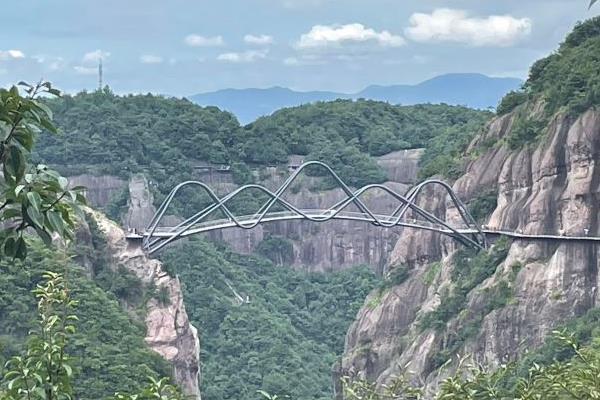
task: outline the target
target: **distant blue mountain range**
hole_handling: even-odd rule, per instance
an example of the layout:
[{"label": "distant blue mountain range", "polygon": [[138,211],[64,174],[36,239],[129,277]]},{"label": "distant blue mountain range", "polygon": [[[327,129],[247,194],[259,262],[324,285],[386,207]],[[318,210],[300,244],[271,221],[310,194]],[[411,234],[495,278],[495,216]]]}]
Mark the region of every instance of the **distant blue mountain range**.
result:
[{"label": "distant blue mountain range", "polygon": [[443,103],[455,105],[463,105],[474,108],[483,109],[497,106],[500,100],[507,92],[518,88],[523,84],[522,80],[514,78],[498,78],[490,77],[480,74],[465,73],[461,74],[447,74],[439,76],[415,85],[370,86],[355,94],[350,94],[322,91],[300,92],[286,88],[278,87],[263,89],[226,89],[213,92],[197,94],[189,97],[193,101],[200,105],[207,106],[215,106],[234,113],[243,125],[249,123],[261,116],[268,115],[279,109],[319,101],[326,101],[338,99],[355,99],[362,98],[389,102],[389,103],[407,105],[425,103]]}]

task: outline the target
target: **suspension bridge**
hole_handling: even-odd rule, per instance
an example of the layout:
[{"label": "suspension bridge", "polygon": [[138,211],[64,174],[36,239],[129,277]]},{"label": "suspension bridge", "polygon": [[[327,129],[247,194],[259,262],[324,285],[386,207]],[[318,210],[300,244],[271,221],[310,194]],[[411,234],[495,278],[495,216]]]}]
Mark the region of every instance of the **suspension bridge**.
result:
[{"label": "suspension bridge", "polygon": [[[142,240],[142,247],[147,253],[152,254],[179,239],[206,232],[231,228],[252,229],[263,223],[296,220],[304,220],[321,223],[333,220],[361,221],[383,228],[410,228],[436,232],[450,237],[464,245],[482,249],[488,246],[487,236],[494,235],[508,236],[517,239],[550,240],[592,241],[600,243],[600,237],[552,235],[530,235],[521,232],[487,229],[478,225],[465,205],[448,184],[439,180],[427,180],[415,186],[403,195],[382,184],[372,184],[353,190],[326,164],[318,161],[312,161],[303,164],[290,175],[276,191],[272,191],[261,185],[253,184],[245,185],[222,197],[218,197],[210,187],[200,181],[186,181],[176,186],[166,198],[143,233],[139,234],[129,234],[127,239]],[[344,195],[343,199],[325,209],[308,209],[296,207],[283,197],[302,172],[308,168],[321,171],[319,175],[329,176]],[[174,226],[160,226],[177,196],[183,189],[189,187],[200,190],[209,196],[209,204],[188,218]],[[420,196],[432,187],[438,187],[457,210],[461,221],[450,223],[417,205]],[[230,209],[235,199],[250,191],[265,194],[266,200],[254,214],[236,216]],[[372,191],[385,192],[398,203],[391,213],[382,214],[371,211],[365,203],[364,199]]]}]

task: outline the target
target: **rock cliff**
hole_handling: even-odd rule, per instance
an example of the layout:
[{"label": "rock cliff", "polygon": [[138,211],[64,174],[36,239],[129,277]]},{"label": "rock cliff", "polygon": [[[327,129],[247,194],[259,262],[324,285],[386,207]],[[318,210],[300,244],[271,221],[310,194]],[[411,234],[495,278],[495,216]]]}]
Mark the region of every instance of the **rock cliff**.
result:
[{"label": "rock cliff", "polygon": [[146,341],[150,348],[154,350],[171,363],[175,382],[181,387],[185,394],[195,399],[200,399],[199,384],[199,342],[197,330],[189,321],[184,304],[181,286],[179,279],[169,276],[163,269],[161,263],[157,260],[148,258],[136,244],[129,244],[125,239],[125,233],[120,227],[98,212],[91,212],[99,228],[106,237],[108,250],[113,259],[113,265],[123,266],[133,273],[146,285],[152,284],[160,291],[166,291],[167,303],[162,303],[153,298],[147,301],[145,322],[147,328]]},{"label": "rock cliff", "polygon": [[[382,383],[408,370],[415,381],[424,382],[431,392],[446,372],[456,366],[453,362],[444,370],[439,369],[441,362],[457,353],[473,355],[476,361],[492,366],[514,359],[527,350],[539,347],[552,329],[569,319],[583,314],[600,302],[597,295],[600,245],[557,241],[514,241],[509,245],[507,255],[494,274],[469,292],[463,310],[447,322],[444,329],[420,329],[419,322],[426,313],[441,306],[454,283],[451,278],[452,270],[457,267],[455,260],[457,244],[431,233],[405,230],[401,232],[390,258],[392,264],[410,268],[408,280],[384,293],[376,292],[371,294],[347,334],[344,359],[338,373],[358,375]],[[518,114],[514,113],[493,119],[484,134],[471,143],[470,152],[480,154],[467,165],[466,173],[455,182],[454,189],[464,201],[472,201],[490,188],[498,190],[497,206],[486,223],[492,228],[536,234],[581,235],[600,236],[600,110],[590,110],[577,118],[557,114],[550,122],[544,136],[538,143],[513,151],[501,143],[511,132]],[[496,287],[504,282],[510,288],[510,299],[497,308],[484,307]],[[431,201],[426,207],[451,219],[456,217],[456,211],[443,201]],[[464,332],[468,316],[478,316],[475,332],[461,336],[456,332]],[[496,142],[495,146],[486,148],[485,143]]]}]

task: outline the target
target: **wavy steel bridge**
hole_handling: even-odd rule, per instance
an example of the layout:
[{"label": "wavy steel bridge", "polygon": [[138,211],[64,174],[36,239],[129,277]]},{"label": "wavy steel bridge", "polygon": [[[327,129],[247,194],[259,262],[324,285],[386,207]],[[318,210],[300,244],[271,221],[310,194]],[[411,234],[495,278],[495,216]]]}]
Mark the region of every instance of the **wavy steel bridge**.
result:
[{"label": "wavy steel bridge", "polygon": [[[404,227],[436,232],[451,237],[464,245],[477,248],[486,248],[488,244],[485,234],[500,235],[528,239],[591,240],[600,242],[600,238],[584,237],[567,237],[555,235],[530,235],[514,232],[483,229],[475,221],[464,204],[457,196],[449,185],[439,180],[427,180],[415,186],[404,195],[398,193],[382,184],[370,184],[353,191],[342,180],[326,163],[314,161],[303,164],[274,192],[260,185],[252,184],[242,186],[224,197],[219,198],[210,187],[200,181],[187,181],[176,186],[166,198],[142,235],[130,234],[129,239],[142,239],[143,249],[150,254],[158,251],[167,245],[179,239],[206,232],[236,227],[244,229],[252,229],[262,223],[293,220],[306,220],[314,222],[324,222],[332,220],[341,220],[362,221],[384,228]],[[282,197],[303,170],[311,166],[325,171],[344,192],[345,198],[326,209],[304,209],[296,207]],[[212,202],[200,211],[173,227],[161,227],[160,223],[178,193],[185,187],[196,187],[208,194]],[[453,226],[416,204],[418,197],[426,187],[438,186],[443,189],[458,211],[462,222],[461,226]],[[235,216],[228,206],[236,197],[250,190],[256,190],[267,195],[268,200],[253,215]],[[374,213],[365,204],[361,198],[375,190],[384,191],[396,200],[398,204],[392,213],[385,215]],[[285,211],[271,211],[275,207],[283,208]],[[349,210],[353,205],[357,211]],[[224,214],[225,218],[214,218]]]}]

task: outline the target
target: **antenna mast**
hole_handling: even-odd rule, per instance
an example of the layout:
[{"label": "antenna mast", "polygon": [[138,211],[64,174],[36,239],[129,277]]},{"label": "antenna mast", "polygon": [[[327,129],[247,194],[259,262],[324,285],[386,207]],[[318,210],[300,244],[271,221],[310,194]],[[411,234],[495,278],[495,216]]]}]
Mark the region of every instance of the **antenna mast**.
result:
[{"label": "antenna mast", "polygon": [[98,68],[99,82],[98,90],[101,91],[102,91],[103,85],[103,71],[102,58],[99,58],[99,64]]}]

